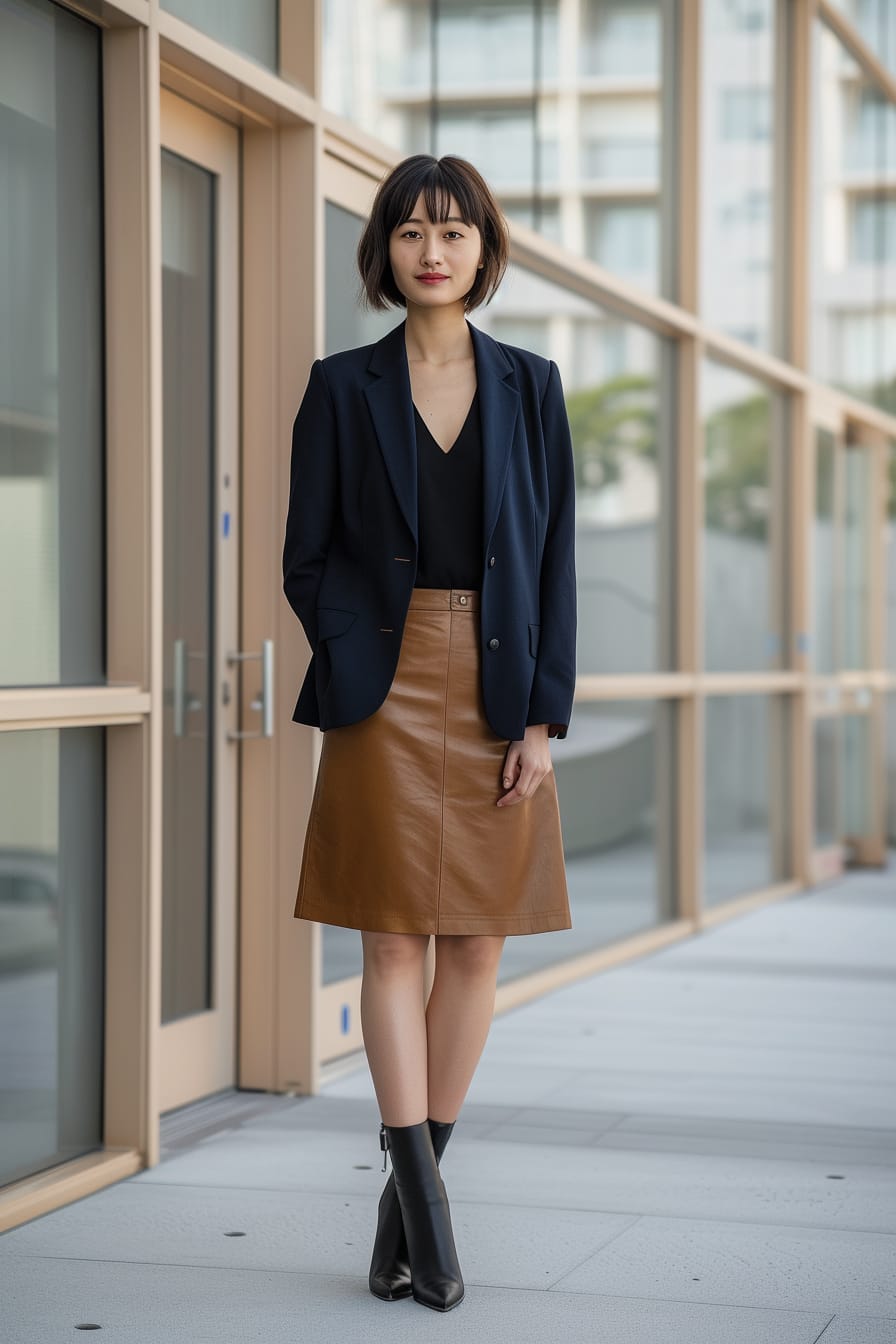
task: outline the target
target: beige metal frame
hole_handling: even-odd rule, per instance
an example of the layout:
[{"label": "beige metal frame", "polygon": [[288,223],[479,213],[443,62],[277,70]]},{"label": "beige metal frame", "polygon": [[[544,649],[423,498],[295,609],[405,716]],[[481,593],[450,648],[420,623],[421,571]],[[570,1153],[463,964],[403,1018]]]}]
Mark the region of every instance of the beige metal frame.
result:
[{"label": "beige metal frame", "polygon": [[[258,686],[258,665],[228,662],[228,653],[239,651],[238,594],[239,590],[240,484],[239,437],[239,131],[162,87],[160,91],[160,148],[171,150],[214,174],[214,381],[215,481],[210,524],[214,541],[216,646],[208,652],[213,661],[214,713],[214,778],[210,783],[209,803],[213,812],[213,894],[211,965],[213,1007],[159,1026],[158,1106],[161,1113],[234,1084],[236,1076],[237,895],[239,744],[229,734],[241,731],[239,711],[242,707],[242,731],[252,731],[259,721],[245,701]],[[225,538],[220,521],[225,510],[232,516],[230,536]],[[220,692],[225,685],[233,692],[226,700]],[[241,707],[235,691],[241,686],[244,700]],[[161,267],[152,282],[161,286]],[[161,545],[154,558],[161,564]]]},{"label": "beige metal frame", "polygon": [[[96,688],[0,690],[0,731],[101,722],[107,739],[107,928],[104,1150],[0,1191],[0,1227],[10,1226],[158,1160],[160,1100],[160,701],[162,684],[160,613],[161,346],[159,196],[160,88],[168,89],[242,131],[242,479],[241,622],[245,649],[274,637],[277,736],[241,750],[239,1086],[313,1093],[325,1074],[319,937],[310,924],[292,919],[298,863],[317,761],[316,731],[289,721],[309,650],[281,592],[279,570],[292,422],[312,358],[323,353],[323,205],[325,188],[361,202],[398,157],[393,149],[321,105],[321,0],[280,0],[280,28],[287,59],[280,77],[167,14],[156,0],[94,0],[67,5],[103,29],[108,510],[108,685]],[[680,85],[675,303],[647,294],[519,225],[511,229],[514,261],[671,340],[676,346],[675,430],[680,450],[673,510],[679,537],[675,610],[679,663],[676,672],[650,677],[581,678],[577,698],[664,698],[677,703],[678,886],[681,906],[671,923],[501,987],[497,1011],[801,888],[811,881],[811,676],[797,647],[786,670],[761,676],[711,676],[701,671],[700,604],[699,377],[705,356],[728,362],[782,395],[790,406],[787,600],[790,635],[807,628],[810,402],[821,390],[805,368],[806,278],[809,51],[813,23],[826,22],[894,103],[896,83],[831,0],[791,0],[777,7],[789,42],[783,90],[789,154],[775,168],[795,184],[788,218],[777,223],[791,290],[779,313],[788,359],[753,349],[706,326],[698,312],[696,265],[699,211],[699,0],[680,0],[676,49]],[[791,700],[792,880],[706,911],[701,903],[702,797],[702,710],[707,693],[779,692]],[[838,392],[829,394],[852,428],[896,443],[896,418]],[[879,662],[870,675],[879,703],[896,680]],[[239,710],[246,725],[253,688],[245,677]],[[883,650],[878,604],[874,648]]]}]

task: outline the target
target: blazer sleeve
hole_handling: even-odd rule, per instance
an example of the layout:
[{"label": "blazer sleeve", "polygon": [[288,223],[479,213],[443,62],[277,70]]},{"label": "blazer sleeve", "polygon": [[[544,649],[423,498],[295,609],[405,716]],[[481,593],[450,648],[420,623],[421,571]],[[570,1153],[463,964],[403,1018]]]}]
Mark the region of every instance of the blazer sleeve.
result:
[{"label": "blazer sleeve", "polygon": [[334,408],[322,361],[317,358],[311,366],[307,385],[293,425],[290,470],[289,500],[282,561],[284,590],[287,600],[301,622],[312,650],[316,648],[318,637],[316,603],[334,520],[338,490],[338,476]]},{"label": "blazer sleeve", "polygon": [[552,359],[541,409],[545,447],[549,496],[549,512],[540,577],[540,629],[535,671],[526,724],[548,723],[550,737],[566,738],[572,711],[576,673],[575,475],[572,441],[559,369]]}]

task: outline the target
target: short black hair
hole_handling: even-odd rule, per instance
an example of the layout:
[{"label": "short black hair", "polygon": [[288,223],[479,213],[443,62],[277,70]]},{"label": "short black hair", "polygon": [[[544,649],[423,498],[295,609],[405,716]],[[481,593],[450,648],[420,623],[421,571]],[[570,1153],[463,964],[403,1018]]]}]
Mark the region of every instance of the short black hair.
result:
[{"label": "short black hair", "polygon": [[470,162],[457,156],[418,154],[406,158],[396,165],[380,183],[357,249],[357,262],[361,277],[361,297],[365,307],[385,311],[390,305],[407,306],[406,297],[396,285],[389,257],[389,241],[393,230],[409,218],[421,191],[429,218],[434,222],[446,222],[452,195],[466,223],[477,226],[482,238],[484,263],[464,301],[466,310],[490,302],[499,285],[509,260],[509,228],[504,216],[484,178]]}]

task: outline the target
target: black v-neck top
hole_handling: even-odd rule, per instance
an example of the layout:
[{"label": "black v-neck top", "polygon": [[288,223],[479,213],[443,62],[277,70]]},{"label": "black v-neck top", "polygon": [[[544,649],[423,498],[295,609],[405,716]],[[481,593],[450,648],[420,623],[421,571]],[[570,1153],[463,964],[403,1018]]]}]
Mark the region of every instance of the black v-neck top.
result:
[{"label": "black v-neck top", "polygon": [[415,405],[418,493],[418,566],[415,587],[480,589],[482,573],[482,446],[478,386],[465,421],[455,442],[448,452],[441,450]]}]

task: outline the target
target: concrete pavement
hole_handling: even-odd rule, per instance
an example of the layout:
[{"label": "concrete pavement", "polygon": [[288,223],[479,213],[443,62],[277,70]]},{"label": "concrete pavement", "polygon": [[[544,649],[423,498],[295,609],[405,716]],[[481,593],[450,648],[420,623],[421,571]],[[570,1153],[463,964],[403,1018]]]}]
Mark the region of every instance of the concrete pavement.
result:
[{"label": "concrete pavement", "polygon": [[443,1163],[467,1291],[463,1304],[443,1316],[409,1301],[382,1303],[368,1293],[366,1279],[377,1202],[383,1182],[376,1104],[366,1063],[310,1100],[243,1093],[210,1100],[166,1121],[164,1159],[157,1167],[0,1236],[1,1338],[9,1344],[49,1344],[78,1337],[77,1324],[101,1325],[104,1339],[139,1344],[307,1340],[327,1344],[444,1340],[615,1344],[896,1344],[896,854],[887,873],[861,873],[750,913],[684,942],[558,991],[497,1019]]}]

